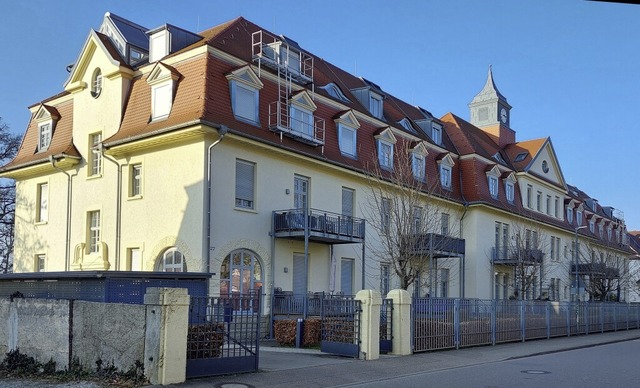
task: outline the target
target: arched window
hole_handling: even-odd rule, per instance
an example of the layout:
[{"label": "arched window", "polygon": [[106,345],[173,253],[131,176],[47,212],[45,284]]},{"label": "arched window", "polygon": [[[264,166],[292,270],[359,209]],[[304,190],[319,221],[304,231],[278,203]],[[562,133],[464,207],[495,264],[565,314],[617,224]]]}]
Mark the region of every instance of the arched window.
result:
[{"label": "arched window", "polygon": [[164,272],[187,272],[186,261],[184,255],[174,247],[172,247],[164,251],[159,260],[158,266],[158,270]]},{"label": "arched window", "polygon": [[92,97],[97,98],[101,94],[102,86],[102,80],[103,82],[101,71],[98,67],[94,72],[92,77],[91,84],[91,93]]},{"label": "arched window", "polygon": [[259,257],[251,251],[242,249],[231,252],[223,261],[220,271],[220,295],[247,295],[252,291],[256,291],[263,287],[263,280],[262,267]]}]

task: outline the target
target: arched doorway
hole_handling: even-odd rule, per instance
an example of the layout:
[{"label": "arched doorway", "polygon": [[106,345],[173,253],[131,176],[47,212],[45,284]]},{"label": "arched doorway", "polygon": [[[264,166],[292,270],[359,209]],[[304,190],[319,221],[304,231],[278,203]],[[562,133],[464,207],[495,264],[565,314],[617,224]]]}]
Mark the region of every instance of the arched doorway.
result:
[{"label": "arched doorway", "polygon": [[233,251],[223,260],[220,271],[220,296],[247,296],[252,293],[260,292],[263,285],[263,278],[262,265],[258,255],[251,251],[243,249]]}]

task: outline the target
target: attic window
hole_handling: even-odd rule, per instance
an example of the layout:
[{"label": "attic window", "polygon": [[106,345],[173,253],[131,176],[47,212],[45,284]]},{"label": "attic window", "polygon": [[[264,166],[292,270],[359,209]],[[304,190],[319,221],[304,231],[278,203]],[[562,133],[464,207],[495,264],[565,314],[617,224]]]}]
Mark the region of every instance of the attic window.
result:
[{"label": "attic window", "polygon": [[520,162],[524,160],[527,157],[528,153],[529,152],[524,152],[517,154],[517,155],[514,160],[516,162]]},{"label": "attic window", "polygon": [[434,143],[438,145],[442,145],[442,128],[439,124],[433,123],[432,126],[431,137]]},{"label": "attic window", "polygon": [[351,102],[342,92],[338,86],[333,83],[330,83],[326,85],[321,87],[320,88],[325,90],[328,94],[336,99],[347,103]]},{"label": "attic window", "polygon": [[383,113],[383,100],[381,96],[371,92],[369,98],[369,109],[372,115],[378,119],[382,119]]},{"label": "attic window", "polygon": [[97,98],[100,96],[102,89],[102,80],[103,82],[101,71],[99,68],[96,68],[93,74],[91,82],[91,93],[92,97]]},{"label": "attic window", "polygon": [[506,162],[500,153],[501,152],[497,152],[493,157],[499,162],[505,164],[506,164]]},{"label": "attic window", "polygon": [[416,132],[409,120],[408,118],[404,118],[398,122],[403,128],[409,131],[414,133]]},{"label": "attic window", "polygon": [[51,141],[52,134],[51,127],[51,123],[46,123],[39,126],[39,139],[38,150],[39,152],[44,151],[48,149]]}]

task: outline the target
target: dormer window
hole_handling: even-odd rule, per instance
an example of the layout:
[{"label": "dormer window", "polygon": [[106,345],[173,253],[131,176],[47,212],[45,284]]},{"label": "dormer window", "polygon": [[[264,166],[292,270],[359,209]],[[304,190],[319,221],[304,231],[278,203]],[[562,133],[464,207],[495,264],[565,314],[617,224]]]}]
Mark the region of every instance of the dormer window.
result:
[{"label": "dormer window", "polygon": [[326,85],[321,87],[320,88],[325,90],[329,95],[340,101],[349,103],[351,102],[343,93],[338,86],[333,83],[330,83]]},{"label": "dormer window", "polygon": [[412,155],[412,171],[414,178],[420,181],[425,181],[425,156],[414,152]]},{"label": "dormer window", "polygon": [[334,123],[335,121],[338,131],[338,137],[340,152],[344,155],[354,159],[357,158],[357,130],[360,126],[360,125],[355,115],[352,111],[349,111],[335,118]]},{"label": "dormer window", "polygon": [[497,199],[499,192],[499,184],[498,179],[500,175],[500,171],[496,164],[490,170],[486,172],[488,183],[489,192],[492,198]]},{"label": "dormer window", "polygon": [[34,121],[37,121],[38,131],[38,137],[37,152],[42,152],[47,150],[50,146],[55,126],[59,117],[57,110],[51,106],[41,105],[34,117]]},{"label": "dormer window", "polygon": [[264,85],[250,67],[244,67],[229,74],[225,77],[229,80],[232,106],[235,118],[242,121],[247,121],[252,124],[259,124],[259,91]]},{"label": "dormer window", "polygon": [[454,164],[453,160],[450,154],[448,154],[438,161],[439,166],[440,178],[440,182],[443,189],[451,190],[452,186],[452,168]]},{"label": "dormer window", "polygon": [[414,133],[416,132],[408,118],[404,118],[398,122],[403,128],[409,131]]},{"label": "dormer window", "polygon": [[514,160],[514,162],[522,162],[527,157],[528,153],[529,152],[524,152],[517,154]]},{"label": "dormer window", "polygon": [[383,101],[382,96],[379,95],[372,92],[370,92],[369,99],[369,108],[371,115],[379,119],[382,119],[383,113]]},{"label": "dormer window", "polygon": [[573,210],[571,207],[567,207],[566,212],[566,217],[569,224],[572,224],[573,222]]},{"label": "dormer window", "polygon": [[609,227],[607,229],[607,237],[610,242],[612,238],[612,229],[613,228]]},{"label": "dormer window", "polygon": [[599,236],[601,239],[604,238],[604,228],[602,224],[598,225],[598,232]]},{"label": "dormer window", "polygon": [[290,107],[290,128],[294,131],[296,131],[308,136],[313,137],[313,127],[314,129],[313,113],[309,110],[297,105],[291,104]]},{"label": "dormer window", "polygon": [[442,143],[442,127],[438,124],[433,122],[432,126],[431,137],[433,141],[436,145],[441,145]]},{"label": "dormer window", "polygon": [[505,193],[507,200],[509,203],[513,203],[514,201],[514,192],[515,187],[513,182],[510,182],[508,180],[505,184]]},{"label": "dormer window", "polygon": [[152,107],[151,112],[151,117],[152,121],[161,120],[167,118],[171,112],[176,82],[179,79],[180,75],[175,69],[160,62],[159,61],[147,78],[147,82],[151,87],[151,103]]},{"label": "dormer window", "polygon": [[577,210],[576,215],[576,224],[577,226],[581,226],[583,221],[583,212],[581,210]]},{"label": "dormer window", "polygon": [[94,72],[92,77],[91,84],[91,93],[92,97],[97,98],[100,96],[102,90],[102,86],[103,78],[101,72],[101,71],[98,67]]},{"label": "dormer window", "polygon": [[593,217],[589,220],[589,229],[591,233],[595,233],[595,221]]},{"label": "dormer window", "polygon": [[39,152],[46,151],[49,147],[52,138],[51,123],[47,123],[39,125],[39,139],[38,150]]},{"label": "dormer window", "polygon": [[396,143],[396,139],[392,132],[391,128],[386,128],[377,135],[375,137],[377,145],[378,159],[381,168],[388,170],[393,170],[394,150],[394,144]]}]

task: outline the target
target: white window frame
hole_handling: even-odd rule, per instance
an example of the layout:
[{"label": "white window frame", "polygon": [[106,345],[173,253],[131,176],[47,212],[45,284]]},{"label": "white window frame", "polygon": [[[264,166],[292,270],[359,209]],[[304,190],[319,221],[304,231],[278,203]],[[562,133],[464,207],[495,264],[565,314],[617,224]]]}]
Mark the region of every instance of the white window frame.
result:
[{"label": "white window frame", "polygon": [[52,136],[52,122],[48,122],[39,125],[39,137],[38,150],[39,152],[46,151],[49,147],[51,142]]},{"label": "white window frame", "polygon": [[372,115],[373,116],[379,119],[382,119],[383,115],[383,97],[375,93],[371,92],[370,91],[369,98],[369,109]]},{"label": "white window frame", "polygon": [[[163,252],[159,260],[158,270],[162,272],[186,272],[186,259],[183,253],[178,250],[177,247],[170,247]],[[166,262],[171,257],[171,263]],[[176,262],[176,258],[178,258],[180,262]]]},{"label": "white window frame", "polygon": [[[356,128],[351,127],[339,122],[338,127],[339,144],[340,152],[344,155],[354,158],[357,156],[357,133]],[[347,139],[350,139],[352,147],[352,149],[348,149]]]},{"label": "white window frame", "polygon": [[413,208],[412,217],[412,229],[413,233],[417,233],[415,234],[421,233],[422,229],[423,208],[418,206],[414,206]]},{"label": "white window frame", "polygon": [[577,226],[581,226],[583,223],[583,213],[581,210],[577,210],[576,215],[576,224]]},{"label": "white window frame", "polygon": [[567,207],[566,211],[566,215],[567,221],[570,225],[571,224],[573,223],[573,208],[569,207]]},{"label": "white window frame", "polygon": [[102,141],[102,132],[98,132],[89,135],[90,158],[89,162],[88,171],[90,177],[94,177],[101,176],[102,172],[102,154],[99,146]]},{"label": "white window frame", "polygon": [[595,233],[595,221],[592,216],[588,223],[589,227],[589,229],[592,234]]},{"label": "white window frame", "polygon": [[38,206],[36,209],[36,223],[44,223],[48,222],[49,196],[49,187],[48,182],[44,182],[37,185],[37,202]]},{"label": "white window frame", "polygon": [[[247,121],[253,124],[259,124],[259,89],[257,88],[235,80],[231,80],[232,109],[236,118],[243,121]],[[242,92],[246,92],[247,95],[252,94],[253,98],[252,102],[253,106],[246,109],[241,109],[241,100],[239,96]]]},{"label": "white window frame", "polygon": [[382,139],[378,139],[378,160],[381,167],[385,169],[389,169],[389,170],[393,169],[394,151],[394,144],[390,142],[386,141]]},{"label": "white window frame", "polygon": [[46,254],[36,254],[35,257],[35,261],[34,266],[35,266],[34,270],[36,270],[33,272],[45,272],[46,270]]},{"label": "white window frame", "polygon": [[292,131],[297,132],[312,138],[315,138],[315,134],[314,115],[312,111],[301,107],[300,105],[291,104],[289,108],[289,127]]},{"label": "white window frame", "polygon": [[435,144],[440,145],[442,144],[442,127],[438,124],[434,123],[432,124],[431,137],[432,139]]},{"label": "white window frame", "polygon": [[452,177],[452,167],[448,165],[444,164],[440,164],[440,182],[442,187],[447,189],[451,189],[452,185],[451,181]]},{"label": "white window frame", "polygon": [[441,235],[445,236],[449,236],[450,232],[450,216],[448,213],[442,212],[441,215]]},{"label": "white window frame", "polygon": [[526,207],[530,209],[533,209],[533,186],[528,184],[527,186],[526,197]]},{"label": "white window frame", "polygon": [[538,212],[542,212],[542,193],[541,191],[537,191],[536,196],[536,209]]},{"label": "white window frame", "polygon": [[152,86],[152,120],[161,120],[167,118],[172,110],[173,96],[173,82],[169,80],[165,82],[159,83]]},{"label": "white window frame", "polygon": [[92,76],[91,85],[91,94],[93,98],[98,98],[101,94],[103,87],[103,77],[100,68],[96,68]]},{"label": "white window frame", "polygon": [[[236,159],[236,163],[235,168],[236,168],[235,183],[235,207],[241,209],[255,210],[255,192],[256,186],[255,182],[256,176],[256,163],[239,159]],[[244,180],[248,178],[241,174],[242,168],[251,169],[251,175],[250,180]]]},{"label": "white window frame", "polygon": [[95,253],[99,252],[101,239],[101,217],[100,210],[95,210],[87,212],[87,245],[89,253]]},{"label": "white window frame", "polygon": [[497,199],[499,194],[499,186],[498,177],[489,174],[488,179],[489,191],[491,196],[495,199]]},{"label": "white window frame", "polygon": [[547,215],[551,215],[551,195],[547,195],[546,198],[546,213]]},{"label": "white window frame", "polygon": [[555,218],[561,218],[560,209],[560,198],[557,196],[555,196],[554,199],[554,214]]},{"label": "white window frame", "polygon": [[412,173],[415,179],[424,182],[426,179],[426,158],[424,155],[414,152],[412,154]]},{"label": "white window frame", "polygon": [[514,202],[515,194],[515,185],[511,182],[506,181],[505,188],[506,198],[509,203],[513,203]]},{"label": "white window frame", "polygon": [[142,190],[142,183],[143,175],[142,163],[132,163],[129,170],[130,174],[129,185],[130,186],[129,193],[129,197],[133,198],[137,198],[142,196],[143,191]]}]

